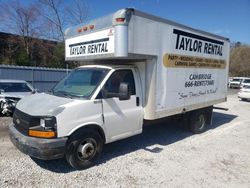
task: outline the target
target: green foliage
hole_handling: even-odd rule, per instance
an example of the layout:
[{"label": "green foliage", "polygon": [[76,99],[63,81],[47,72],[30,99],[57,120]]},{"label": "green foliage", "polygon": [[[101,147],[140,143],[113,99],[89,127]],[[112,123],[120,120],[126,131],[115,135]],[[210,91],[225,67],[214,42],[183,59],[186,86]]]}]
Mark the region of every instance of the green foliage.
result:
[{"label": "green foliage", "polygon": [[21,48],[17,54],[15,58],[15,61],[17,65],[22,66],[28,66],[29,64],[29,59],[27,55],[27,54],[23,48]]},{"label": "green foliage", "polygon": [[50,67],[61,68],[65,68],[65,62],[64,58],[65,52],[64,43],[62,42],[60,43],[59,43],[55,46],[53,50],[53,54],[52,59],[48,62],[48,66]]},{"label": "green foliage", "polygon": [[[12,40],[4,40],[4,43],[0,43],[3,47],[1,52],[0,50],[0,64],[8,64],[24,66],[36,66],[56,68],[65,68],[67,67],[67,63],[65,61],[65,46],[64,42],[60,42],[58,43],[50,41],[47,41],[39,39],[33,39],[29,52],[29,56],[28,56],[24,46],[23,45],[20,41],[20,36],[15,36],[17,37]],[[72,62],[68,63],[68,68],[74,68],[79,65],[75,62]]]},{"label": "green foliage", "polygon": [[68,63],[68,68],[70,68],[71,69],[76,67],[80,65],[76,62],[69,62],[71,63],[66,62],[65,61],[65,43],[63,42],[58,43],[54,48],[53,51],[53,55],[51,59],[48,63],[47,66],[57,68],[65,68],[67,67],[67,63]]},{"label": "green foliage", "polygon": [[6,57],[1,57],[0,60],[0,64],[11,64],[8,58]]}]

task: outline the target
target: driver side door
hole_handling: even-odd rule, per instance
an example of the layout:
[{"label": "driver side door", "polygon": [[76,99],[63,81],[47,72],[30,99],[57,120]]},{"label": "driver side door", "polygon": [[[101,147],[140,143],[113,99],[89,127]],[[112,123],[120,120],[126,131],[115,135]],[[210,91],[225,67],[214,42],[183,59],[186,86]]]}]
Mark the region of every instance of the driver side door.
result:
[{"label": "driver side door", "polygon": [[131,136],[137,134],[141,133],[142,129],[143,115],[143,108],[139,102],[139,98],[138,87],[136,87],[135,80],[134,72],[130,69],[124,69],[120,70],[115,70],[109,78],[104,86],[104,88],[107,92],[116,93],[119,95],[119,88],[121,81],[129,84],[131,94],[130,99],[126,100],[119,100],[119,97],[111,97],[103,99],[103,109],[104,123],[107,130],[108,136],[110,141],[113,141]]}]

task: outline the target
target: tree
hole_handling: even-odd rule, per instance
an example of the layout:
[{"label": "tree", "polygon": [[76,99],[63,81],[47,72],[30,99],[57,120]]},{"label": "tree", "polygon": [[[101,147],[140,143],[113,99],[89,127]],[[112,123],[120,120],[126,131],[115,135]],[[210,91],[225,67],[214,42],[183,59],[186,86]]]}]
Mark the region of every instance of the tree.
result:
[{"label": "tree", "polygon": [[19,65],[20,66],[27,66],[29,65],[29,61],[26,53],[24,49],[22,47],[16,54],[15,60],[15,64]]},{"label": "tree", "polygon": [[16,55],[19,50],[20,43],[19,40],[16,40],[16,36],[15,35],[3,34],[2,35],[0,39],[1,52],[0,57],[1,55],[1,60],[2,64],[15,64],[15,60]]},{"label": "tree", "polygon": [[65,56],[64,58],[65,53],[64,42],[60,42],[62,43],[59,43],[55,46],[54,51],[52,58],[49,62],[49,66],[52,67],[66,68],[65,67],[64,60]]},{"label": "tree", "polygon": [[67,20],[69,24],[77,25],[78,24],[82,23],[87,19],[88,11],[88,7],[84,0],[72,0],[73,2],[71,6],[66,7],[66,10],[68,14],[68,20]]},{"label": "tree", "polygon": [[56,37],[57,40],[64,40],[64,35],[63,31],[64,23],[64,15],[62,9],[64,8],[62,0],[39,0],[39,1],[43,7],[44,8],[43,13],[42,15],[46,18],[49,23],[48,25],[50,25],[52,30],[52,32],[56,32],[57,35],[55,36],[54,34],[54,38]]},{"label": "tree", "polygon": [[248,45],[241,45],[240,43],[236,43],[235,47],[231,49],[230,57],[230,61],[229,72],[231,76],[246,76],[250,77],[250,46]]},{"label": "tree", "polygon": [[8,4],[3,4],[3,9],[4,15],[6,15],[2,18],[5,19],[6,27],[8,27],[9,32],[18,34],[21,37],[17,37],[14,39],[18,41],[16,41],[16,45],[18,45],[18,43],[24,47],[26,57],[29,62],[32,60],[32,53],[33,39],[38,37],[41,36],[41,31],[40,16],[38,8],[36,4],[32,3],[27,6],[24,6],[20,4],[18,0],[13,0],[8,2]]},{"label": "tree", "polygon": [[[28,4],[20,3],[19,0],[10,0],[3,3],[0,1],[0,29],[7,32],[8,37],[4,37],[3,41],[0,41],[1,46],[0,53],[0,63],[25,65],[40,66],[65,67],[64,56],[64,30],[71,24],[81,23],[87,18],[87,7],[83,0],[72,0],[71,2],[64,0],[33,0]],[[57,39],[51,42],[47,39]]]},{"label": "tree", "polygon": [[50,26],[50,30],[53,38],[60,41],[64,41],[64,29],[70,25],[71,24],[77,24],[81,23],[86,19],[87,15],[87,7],[84,1],[82,0],[72,0],[69,7],[68,1],[62,0],[39,0],[40,3],[42,8],[42,13],[43,17],[47,20],[48,26]]}]

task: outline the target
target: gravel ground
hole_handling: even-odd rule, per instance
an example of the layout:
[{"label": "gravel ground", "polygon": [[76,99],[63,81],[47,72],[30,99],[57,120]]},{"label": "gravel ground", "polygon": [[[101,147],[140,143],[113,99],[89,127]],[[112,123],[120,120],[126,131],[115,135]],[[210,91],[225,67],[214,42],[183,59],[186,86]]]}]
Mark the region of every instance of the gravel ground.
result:
[{"label": "gravel ground", "polygon": [[3,117],[0,118],[0,187],[193,187],[250,187],[250,121],[249,117],[250,111],[250,102],[244,102],[239,100],[235,94],[231,93],[228,97],[228,102],[218,105],[230,109],[227,111],[215,110],[214,114],[213,125],[209,130],[202,134],[198,135],[192,135],[186,132],[174,121],[170,121],[144,127],[143,134],[110,144],[106,145],[102,156],[99,163],[95,166],[86,170],[81,171],[77,171],[68,166],[64,160],[43,161],[39,160],[34,160],[18,151],[11,143],[8,137],[7,129],[7,125],[11,122],[11,118]]}]

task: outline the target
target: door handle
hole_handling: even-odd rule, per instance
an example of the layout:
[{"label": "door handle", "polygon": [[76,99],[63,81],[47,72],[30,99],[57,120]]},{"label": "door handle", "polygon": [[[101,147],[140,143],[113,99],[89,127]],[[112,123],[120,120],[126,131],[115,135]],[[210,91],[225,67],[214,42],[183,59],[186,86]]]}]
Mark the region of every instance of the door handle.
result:
[{"label": "door handle", "polygon": [[140,104],[139,97],[136,97],[136,106],[139,106]]}]

